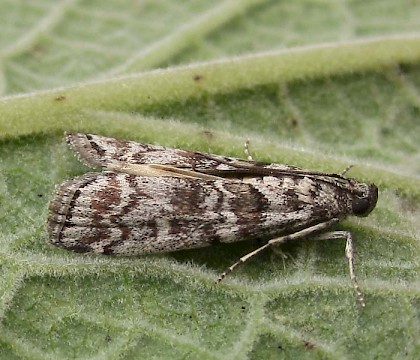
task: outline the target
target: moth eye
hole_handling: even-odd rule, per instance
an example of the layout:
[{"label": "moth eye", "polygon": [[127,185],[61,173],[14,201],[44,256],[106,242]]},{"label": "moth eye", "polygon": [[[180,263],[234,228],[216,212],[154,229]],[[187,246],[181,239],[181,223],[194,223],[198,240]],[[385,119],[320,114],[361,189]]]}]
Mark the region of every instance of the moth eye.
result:
[{"label": "moth eye", "polygon": [[365,213],[369,207],[369,200],[366,198],[357,198],[353,200],[352,207],[353,214],[359,216],[364,216]]},{"label": "moth eye", "polygon": [[367,216],[373,209],[376,205],[378,197],[378,190],[376,186],[372,184],[372,185],[369,186],[369,191],[367,195],[365,197],[361,198],[357,198],[357,197],[353,199],[352,207],[352,211],[354,215],[359,216]]}]

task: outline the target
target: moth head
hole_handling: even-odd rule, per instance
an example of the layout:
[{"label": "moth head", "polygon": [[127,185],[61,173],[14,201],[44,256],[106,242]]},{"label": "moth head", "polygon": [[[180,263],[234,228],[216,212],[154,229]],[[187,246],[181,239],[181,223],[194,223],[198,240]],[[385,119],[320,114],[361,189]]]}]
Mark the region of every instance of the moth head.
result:
[{"label": "moth head", "polygon": [[352,210],[353,214],[360,217],[364,217],[368,215],[375,207],[377,202],[378,196],[378,188],[373,184],[368,185],[364,184],[358,184],[358,190],[354,196],[352,203]]}]

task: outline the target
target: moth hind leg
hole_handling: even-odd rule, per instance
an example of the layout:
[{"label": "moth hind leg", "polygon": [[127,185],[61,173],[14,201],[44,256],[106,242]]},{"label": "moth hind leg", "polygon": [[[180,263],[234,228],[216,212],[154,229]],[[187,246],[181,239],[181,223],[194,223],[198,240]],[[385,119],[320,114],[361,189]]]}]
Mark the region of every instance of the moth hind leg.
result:
[{"label": "moth hind leg", "polygon": [[242,257],[236,262],[230,266],[227,270],[220,275],[217,282],[220,282],[230,273],[237,267],[264,250],[269,247],[273,246],[278,245],[285,242],[300,239],[310,235],[316,232],[321,231],[331,226],[339,221],[339,220],[335,218],[322,223],[312,226],[288,235],[283,236],[269,240],[266,244],[247,254]]},{"label": "moth hind leg", "polygon": [[[272,239],[266,244],[247,254],[240,258],[237,262],[233,264],[223,273],[218,278],[217,282],[220,282],[237,267],[264,250],[269,247],[281,244],[282,243],[303,238],[325,229],[340,221],[335,218],[288,235]],[[358,283],[355,273],[355,262],[353,242],[351,233],[347,231],[334,231],[314,236],[314,240],[346,239],[346,245],[345,252],[349,262],[349,267],[350,277],[356,292],[357,300],[363,308],[365,305],[363,294]]]}]

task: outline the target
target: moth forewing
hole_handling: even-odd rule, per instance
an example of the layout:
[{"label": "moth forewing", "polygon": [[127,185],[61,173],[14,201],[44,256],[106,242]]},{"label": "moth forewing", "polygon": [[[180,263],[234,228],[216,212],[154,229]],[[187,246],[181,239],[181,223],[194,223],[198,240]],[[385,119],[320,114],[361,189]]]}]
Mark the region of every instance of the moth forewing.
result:
[{"label": "moth forewing", "polygon": [[[239,265],[266,248],[287,241],[291,241],[322,232],[348,215],[367,216],[376,205],[378,190],[374,184],[368,185],[340,175],[317,172],[287,165],[263,163],[204,153],[168,148],[88,134],[66,133],[66,139],[82,162],[92,167],[102,166],[106,171],[86,174],[63,183],[57,188],[55,196],[51,202],[48,227],[51,243],[78,252],[89,252],[102,254],[137,255],[209,246],[215,242],[233,242],[257,238],[267,239],[266,245],[244,256],[221,276],[219,281]],[[355,275],[353,245],[350,233],[340,232],[339,236],[347,239],[346,254],[349,259],[350,274],[361,304],[363,300]],[[331,237],[336,239],[338,232],[332,232]]]},{"label": "moth forewing", "polygon": [[193,178],[207,180],[215,180],[219,177],[198,172],[191,170],[174,167],[175,166],[156,164],[132,164],[124,162],[118,161],[114,161],[107,165],[107,170],[115,171],[138,176],[149,176],[174,177]]}]

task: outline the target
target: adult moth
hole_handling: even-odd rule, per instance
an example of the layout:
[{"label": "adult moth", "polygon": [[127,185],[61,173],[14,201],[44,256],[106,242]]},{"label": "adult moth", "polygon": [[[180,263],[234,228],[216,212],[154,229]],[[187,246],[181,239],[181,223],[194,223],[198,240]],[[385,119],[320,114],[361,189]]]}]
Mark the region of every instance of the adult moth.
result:
[{"label": "adult moth", "polygon": [[338,231],[318,234],[349,215],[366,216],[375,208],[378,196],[378,188],[373,184],[365,184],[343,175],[323,173],[287,165],[256,162],[249,156],[248,160],[145,144],[96,135],[68,132],[65,138],[83,163],[93,168],[105,168],[103,172],[91,172],[64,182],[57,187],[55,195],[51,202],[48,229],[50,240],[54,244],[76,252],[104,254],[136,255],[203,247],[219,242],[226,243],[256,238],[267,240],[266,244],[243,257],[220,276],[219,282],[237,266],[268,247],[309,236],[315,239],[345,238],[351,278],[355,287],[359,301],[363,305],[363,297],[355,276],[353,242],[350,232]]}]

